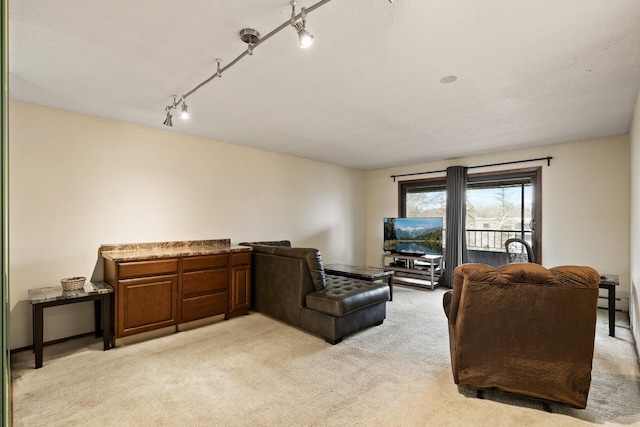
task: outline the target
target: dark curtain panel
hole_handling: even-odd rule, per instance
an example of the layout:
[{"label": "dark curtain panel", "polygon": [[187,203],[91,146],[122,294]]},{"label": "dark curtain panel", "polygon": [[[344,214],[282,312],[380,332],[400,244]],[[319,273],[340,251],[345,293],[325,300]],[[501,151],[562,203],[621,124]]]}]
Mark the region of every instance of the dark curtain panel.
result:
[{"label": "dark curtain panel", "polygon": [[457,166],[447,167],[446,186],[447,199],[446,210],[446,233],[444,267],[444,286],[452,287],[454,274],[454,269],[459,265],[467,262],[466,229],[465,230],[466,207],[467,167]]}]

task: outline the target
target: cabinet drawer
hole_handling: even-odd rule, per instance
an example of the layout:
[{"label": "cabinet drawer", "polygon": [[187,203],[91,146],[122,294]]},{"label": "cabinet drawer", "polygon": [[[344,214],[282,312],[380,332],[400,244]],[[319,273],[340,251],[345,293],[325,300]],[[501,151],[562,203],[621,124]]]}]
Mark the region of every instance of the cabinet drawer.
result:
[{"label": "cabinet drawer", "polygon": [[159,274],[174,273],[178,271],[178,259],[163,259],[161,260],[140,261],[132,262],[124,262],[119,264],[119,278],[131,277],[155,275]]},{"label": "cabinet drawer", "polygon": [[220,255],[199,256],[193,257],[187,257],[183,259],[183,271],[196,270],[210,269],[217,268],[226,268],[228,265],[229,256],[226,254],[222,254]]},{"label": "cabinet drawer", "polygon": [[183,288],[182,293],[183,297],[191,296],[203,293],[221,291],[227,291],[229,283],[229,273],[228,269],[220,269],[218,270],[208,270],[183,273]]},{"label": "cabinet drawer", "polygon": [[204,295],[183,300],[182,305],[182,317],[181,322],[187,322],[212,316],[222,314],[226,314],[228,301],[228,293],[226,292],[209,295]]},{"label": "cabinet drawer", "polygon": [[245,253],[241,253],[235,254],[232,257],[232,263],[234,266],[241,265],[249,265],[251,262],[251,255],[250,251]]}]

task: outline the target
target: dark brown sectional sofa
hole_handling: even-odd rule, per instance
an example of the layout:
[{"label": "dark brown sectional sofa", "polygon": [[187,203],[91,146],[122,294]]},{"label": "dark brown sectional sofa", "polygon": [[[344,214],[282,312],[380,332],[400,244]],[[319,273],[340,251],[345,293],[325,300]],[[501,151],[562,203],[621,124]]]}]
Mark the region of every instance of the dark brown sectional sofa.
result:
[{"label": "dark brown sectional sofa", "polygon": [[289,241],[241,243],[252,247],[252,307],[257,311],[323,337],[329,343],[336,344],[342,341],[343,337],[368,327],[382,324],[386,316],[386,303],[389,299],[389,287],[383,283],[374,283],[325,274],[320,253],[316,248],[292,248]]}]

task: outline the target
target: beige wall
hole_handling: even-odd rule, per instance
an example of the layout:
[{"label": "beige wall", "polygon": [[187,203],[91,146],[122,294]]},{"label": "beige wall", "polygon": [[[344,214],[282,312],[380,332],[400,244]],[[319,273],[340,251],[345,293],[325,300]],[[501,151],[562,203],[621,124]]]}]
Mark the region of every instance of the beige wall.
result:
[{"label": "beige wall", "polygon": [[[17,102],[10,102],[10,233],[11,349],[31,345],[31,315],[27,297],[28,288],[59,285],[59,278],[79,275],[101,277],[101,267],[96,252],[100,244],[222,238],[229,238],[235,243],[246,240],[291,239],[296,245],[319,247],[326,262],[364,263],[365,174],[361,171],[209,140]],[[45,310],[45,318],[52,319],[45,327],[45,341],[90,331],[92,326],[92,305],[85,303]]]},{"label": "beige wall", "polygon": [[[382,242],[382,218],[386,216],[397,216],[398,183],[391,180],[390,175],[435,170],[442,170],[451,165],[470,166],[552,156],[551,166],[547,167],[545,162],[536,163],[542,165],[543,219],[542,237],[543,247],[542,264],[548,267],[568,264],[589,265],[601,272],[619,274],[621,280],[620,295],[629,297],[629,226],[630,222],[629,181],[629,136],[615,137],[554,145],[535,149],[522,150],[491,155],[473,157],[367,172],[367,261],[369,265],[379,265]],[[503,166],[474,170],[478,172],[509,168]],[[521,164],[510,168],[534,166],[536,164]],[[430,174],[419,177],[433,177],[438,175]]]},{"label": "beige wall", "polygon": [[[637,335],[639,310],[637,285],[640,280],[639,247],[630,245],[630,223],[640,222],[640,168],[630,169],[630,155],[640,165],[640,108],[636,108],[632,135],[555,145],[541,148],[365,172],[273,153],[13,101],[10,105],[10,182],[11,348],[18,348],[31,344],[31,316],[26,294],[29,288],[57,285],[59,278],[77,275],[100,277],[97,249],[101,243],[112,243],[215,238],[230,238],[233,242],[264,239],[290,239],[297,245],[319,247],[326,262],[347,262],[379,265],[382,240],[382,217],[397,215],[397,185],[389,175],[445,168],[453,164],[474,165],[548,156],[554,156],[551,167],[543,166],[543,265],[550,266],[564,264],[587,264],[603,272],[620,273],[622,296],[629,297],[631,275],[636,285],[631,292],[631,317]],[[54,319],[45,330],[45,340],[91,331],[92,309],[90,304],[47,309],[47,318]],[[640,226],[631,229],[636,242],[640,241]]]},{"label": "beige wall", "polygon": [[630,272],[631,282],[630,311],[631,328],[636,341],[636,347],[640,354],[640,242],[640,91],[637,100],[630,134],[631,144],[631,243],[631,268]]}]

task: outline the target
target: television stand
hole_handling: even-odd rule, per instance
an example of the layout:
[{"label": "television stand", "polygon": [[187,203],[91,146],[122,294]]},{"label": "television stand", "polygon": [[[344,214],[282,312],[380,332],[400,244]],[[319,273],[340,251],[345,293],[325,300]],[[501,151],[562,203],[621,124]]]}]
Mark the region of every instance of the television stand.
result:
[{"label": "television stand", "polygon": [[[442,259],[442,255],[413,255],[397,253],[383,253],[381,263],[383,270],[394,272],[394,282],[408,285],[429,288],[433,290],[437,284],[435,283],[436,275],[435,271]],[[388,258],[391,261],[387,264]]]}]

